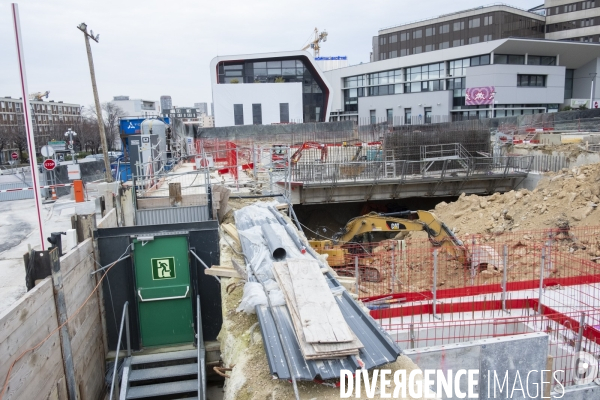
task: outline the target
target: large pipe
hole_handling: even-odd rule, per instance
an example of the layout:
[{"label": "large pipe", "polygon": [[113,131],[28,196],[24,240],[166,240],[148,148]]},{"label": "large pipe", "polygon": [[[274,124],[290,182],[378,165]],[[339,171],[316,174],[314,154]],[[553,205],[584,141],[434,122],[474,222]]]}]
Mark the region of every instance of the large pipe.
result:
[{"label": "large pipe", "polygon": [[306,251],[306,247],[302,243],[298,235],[294,230],[272,206],[268,206],[268,208],[276,218],[281,225],[285,228],[287,233],[294,242],[303,255]]},{"label": "large pipe", "polygon": [[269,224],[261,225],[262,234],[266,241],[272,256],[275,261],[283,261],[286,257],[286,251],[283,247],[282,241],[281,240]]}]

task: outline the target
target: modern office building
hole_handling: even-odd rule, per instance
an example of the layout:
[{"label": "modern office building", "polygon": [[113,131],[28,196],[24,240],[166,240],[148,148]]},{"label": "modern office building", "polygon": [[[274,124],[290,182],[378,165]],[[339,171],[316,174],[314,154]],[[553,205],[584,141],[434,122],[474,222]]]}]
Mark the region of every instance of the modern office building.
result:
[{"label": "modern office building", "polygon": [[[62,101],[54,101],[30,100],[31,112],[34,136],[36,140],[37,151],[51,140],[64,140],[64,134],[68,128],[77,129],[78,125],[81,121],[81,105],[72,103],[65,103]],[[8,97],[0,97],[0,135],[7,137],[14,135],[19,131],[24,139],[24,125],[23,102],[21,98]]]},{"label": "modern office building", "polygon": [[112,103],[120,107],[124,112],[125,116],[132,117],[141,117],[156,116],[160,115],[159,105],[157,101],[140,99],[130,99],[129,96],[114,96]]},{"label": "modern office building", "polygon": [[388,28],[381,29],[373,39],[371,61],[377,61],[451,48],[512,37],[527,38],[544,38],[545,17],[542,10],[534,12],[523,10],[506,5],[493,5],[466,10],[416,22],[408,23]]},{"label": "modern office building", "polygon": [[[331,120],[344,119],[377,122],[384,120],[392,120],[396,123],[410,123],[477,118],[557,111],[562,105],[571,105],[571,99],[581,99],[588,108],[592,81],[600,70],[600,46],[588,43],[555,41],[535,39],[502,39],[357,65],[325,72],[325,76],[332,87],[331,110]],[[600,98],[600,91],[595,84],[594,99]]]},{"label": "modern office building", "polygon": [[194,107],[197,110],[198,114],[204,114],[208,115],[208,104],[205,102],[201,102],[199,103],[194,103]]},{"label": "modern office building", "polygon": [[160,102],[161,110],[165,110],[173,108],[172,107],[172,100],[171,96],[167,95],[164,95],[160,97]]},{"label": "modern office building", "polygon": [[284,123],[297,122],[323,122],[328,120],[331,89],[318,65],[310,54],[304,51],[285,52],[227,57],[215,57],[211,62],[211,78],[215,123],[216,127],[238,125]]},{"label": "modern office building", "polygon": [[566,40],[598,43],[600,39],[600,1],[578,1],[574,2],[570,0],[546,0],[544,6],[546,13],[546,38],[556,40]]}]

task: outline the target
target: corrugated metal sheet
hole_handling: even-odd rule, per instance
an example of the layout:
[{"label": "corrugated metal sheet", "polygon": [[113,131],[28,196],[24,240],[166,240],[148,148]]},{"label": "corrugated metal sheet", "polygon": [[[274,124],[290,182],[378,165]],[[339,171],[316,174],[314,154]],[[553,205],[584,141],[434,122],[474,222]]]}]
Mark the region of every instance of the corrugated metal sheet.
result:
[{"label": "corrugated metal sheet", "polygon": [[[23,191],[10,192],[4,193],[0,193],[0,201],[7,201],[33,198],[34,194],[33,190],[25,190]],[[27,183],[19,182],[11,183],[0,184],[0,190],[16,189],[19,188],[31,187],[31,184]]]},{"label": "corrugated metal sheet", "polygon": [[[396,360],[401,353],[400,349],[387,333],[352,298],[346,290],[342,294],[334,296],[347,323],[364,346],[360,351],[358,356],[367,369],[375,368]],[[320,360],[304,360],[295,333],[287,306],[280,306],[273,309],[273,313],[282,328],[283,344],[288,349],[291,359],[293,374],[297,380],[306,380],[339,378],[341,369],[355,370],[361,367],[356,356],[350,356],[342,359]],[[290,379],[291,375],[286,362],[281,341],[277,332],[275,322],[269,309],[265,306],[257,306],[257,314],[261,330],[265,350],[271,374],[276,376],[280,379]],[[274,217],[269,217],[268,213],[257,213],[246,207],[235,212],[236,225],[239,232],[264,223],[277,223]],[[259,247],[251,243],[244,235],[240,234],[243,251],[248,260],[252,260]],[[340,287],[340,283],[328,272],[325,276],[330,287]]]},{"label": "corrugated metal sheet", "polygon": [[189,222],[199,222],[209,220],[209,211],[208,206],[192,206],[188,207],[177,207],[152,209],[136,210],[136,225],[154,225],[169,224]]}]

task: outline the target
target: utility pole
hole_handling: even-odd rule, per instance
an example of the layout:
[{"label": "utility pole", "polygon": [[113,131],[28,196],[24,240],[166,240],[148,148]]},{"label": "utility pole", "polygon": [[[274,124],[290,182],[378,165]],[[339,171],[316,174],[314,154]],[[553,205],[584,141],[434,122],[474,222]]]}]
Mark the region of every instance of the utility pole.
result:
[{"label": "utility pole", "polygon": [[106,178],[106,182],[112,182],[112,176],[108,154],[106,135],[104,127],[103,116],[101,106],[98,95],[91,49],[89,38],[98,43],[99,35],[93,36],[93,30],[90,35],[87,31],[87,26],[85,23],[81,23],[78,27],[84,34],[89,65],[95,104],[101,141],[102,145],[105,168]]},{"label": "utility pole", "polygon": [[594,108],[593,102],[594,98],[594,83],[597,73],[589,73],[590,76],[592,80],[591,89],[590,106],[589,108],[590,110]]}]

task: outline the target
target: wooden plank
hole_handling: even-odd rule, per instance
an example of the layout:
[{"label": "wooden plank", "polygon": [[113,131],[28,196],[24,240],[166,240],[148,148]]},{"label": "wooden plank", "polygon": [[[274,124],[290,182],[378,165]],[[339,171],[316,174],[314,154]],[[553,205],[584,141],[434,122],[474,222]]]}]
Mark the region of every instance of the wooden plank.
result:
[{"label": "wooden plank", "polygon": [[97,300],[96,296],[92,296],[90,300],[82,309],[68,324],[69,333],[71,336],[71,341],[74,357],[79,348],[79,344],[88,342],[87,345],[92,339],[91,337],[86,339],[86,334],[89,333],[90,329],[96,325],[98,325],[98,329],[101,329],[101,325],[100,316],[98,315]]},{"label": "wooden plank", "polygon": [[226,223],[221,225],[221,227],[235,242],[241,249],[241,242],[238,233],[237,229],[233,224],[229,223]]},{"label": "wooden plank", "polygon": [[353,340],[352,334],[321,272],[317,260],[303,259],[288,259],[287,261],[297,306],[306,339],[308,343],[328,343],[349,342]]},{"label": "wooden plank", "polygon": [[60,258],[61,270],[65,278],[74,267],[79,264],[84,260],[89,257],[93,250],[93,245],[91,237],[82,242],[76,247]]},{"label": "wooden plank", "polygon": [[97,224],[97,228],[108,228],[117,227],[117,210],[113,207],[103,218],[99,220]]},{"label": "wooden plank", "polygon": [[212,266],[212,267],[208,269],[204,269],[204,273],[207,275],[217,276],[220,277],[237,278],[241,278],[240,274],[234,269],[233,268],[216,266]]},{"label": "wooden plank", "polygon": [[[41,399],[45,398],[53,386],[64,376],[59,338],[57,334],[54,334],[37,349],[28,353],[20,360],[15,365],[11,374],[9,386],[3,400],[37,399]],[[12,361],[11,359],[6,368],[7,369]],[[44,397],[40,396],[44,392]]]},{"label": "wooden plank", "polygon": [[98,399],[98,394],[103,393],[105,382],[104,378],[106,372],[104,368],[104,360],[102,348],[100,344],[93,348],[93,354],[89,357],[90,361],[90,368],[84,368],[79,377],[80,386],[79,386],[82,399]]},{"label": "wooden plank", "polygon": [[[34,319],[28,320],[31,316],[35,315],[38,309],[42,308],[42,315],[47,319],[49,311],[54,309],[50,300],[52,299],[52,284],[50,278],[46,278],[40,283],[18,300],[12,306],[0,313],[0,348],[10,335],[16,331],[25,328],[31,329],[32,334],[38,327],[37,323]],[[0,360],[6,360],[0,352]],[[22,332],[29,332],[27,330]]]},{"label": "wooden plank", "polygon": [[179,182],[170,182],[169,185],[169,205],[172,207],[180,207],[182,203],[181,183]]},{"label": "wooden plank", "polygon": [[292,285],[287,265],[287,263],[283,262],[281,263],[273,263],[275,277],[284,295],[296,334],[302,352],[305,359],[320,359],[333,358],[355,354],[358,354],[358,349],[364,347],[358,339],[352,332],[354,339],[352,342],[347,342],[332,344],[311,344],[307,343],[305,338],[295,302]]},{"label": "wooden plank", "polygon": [[64,295],[63,278],[60,266],[58,249],[52,249],[50,253],[52,268],[52,278],[54,294],[54,299],[56,307],[56,313],[58,317],[58,323],[60,327],[59,332],[63,364],[67,385],[67,391],[69,400],[78,400],[78,392],[73,363],[70,338],[66,324],[68,317],[66,304]]}]

